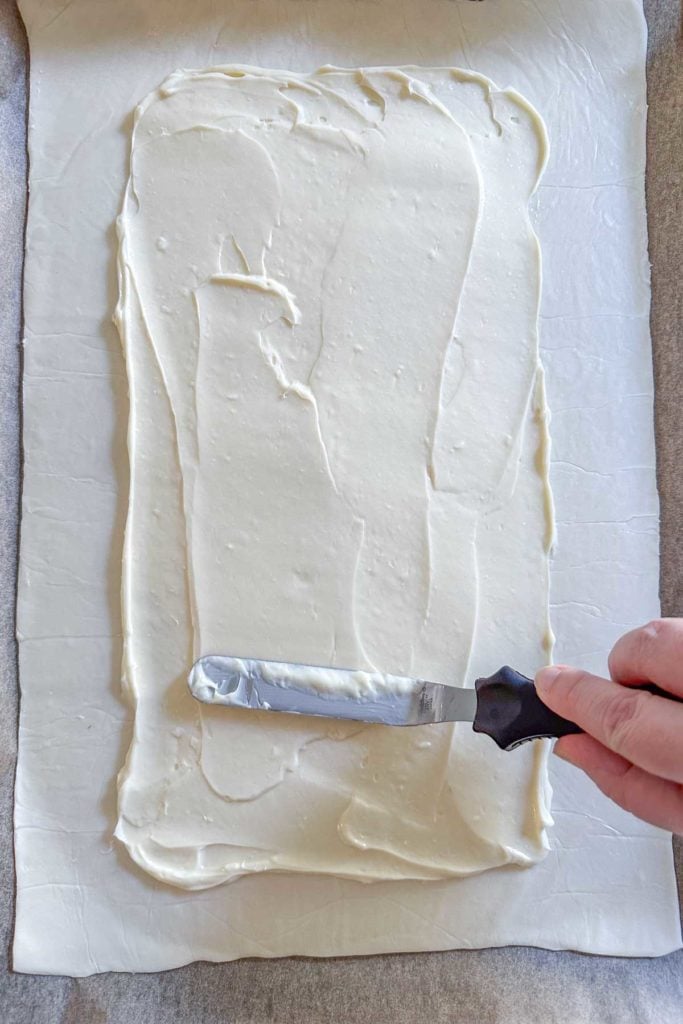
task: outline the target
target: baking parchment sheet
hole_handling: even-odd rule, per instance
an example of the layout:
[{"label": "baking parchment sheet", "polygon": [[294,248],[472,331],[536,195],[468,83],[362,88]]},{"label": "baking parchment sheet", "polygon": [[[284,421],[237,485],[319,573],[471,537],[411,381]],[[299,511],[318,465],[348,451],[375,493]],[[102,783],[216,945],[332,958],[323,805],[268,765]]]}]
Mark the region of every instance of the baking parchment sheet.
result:
[{"label": "baking parchment sheet", "polygon": [[[25,472],[20,608],[22,711],[17,799],[18,892],[14,966],[19,970],[82,975],[103,970],[155,970],[199,959],[306,953],[330,954],[524,943],[630,955],[664,953],[680,945],[680,934],[669,838],[608,805],[578,773],[554,765],[556,827],[550,857],[532,872],[494,872],[458,883],[363,885],[321,879],[251,878],[207,893],[183,893],[157,885],[133,868],[111,838],[117,769],[128,741],[128,716],[118,691],[120,640],[118,600],[121,533],[126,502],[125,386],[118,342],[109,321],[115,296],[113,224],[125,179],[129,113],[139,99],[174,67],[233,61],[307,69],[321,63],[358,64],[414,63],[469,65],[528,95],[547,121],[554,150],[535,211],[545,262],[542,337],[552,411],[559,546],[553,574],[553,616],[560,658],[599,668],[615,636],[657,611],[657,501],[654,477],[647,268],[642,180],[644,157],[644,24],[637,0],[526,3],[514,0],[332,3],[327,0],[238,0],[229,4],[25,2],[21,5],[31,39],[31,207],[27,234],[25,382]],[[94,147],[106,147],[112,171],[104,182],[87,173]],[[83,282],[76,306],[62,302],[64,276]]]}]

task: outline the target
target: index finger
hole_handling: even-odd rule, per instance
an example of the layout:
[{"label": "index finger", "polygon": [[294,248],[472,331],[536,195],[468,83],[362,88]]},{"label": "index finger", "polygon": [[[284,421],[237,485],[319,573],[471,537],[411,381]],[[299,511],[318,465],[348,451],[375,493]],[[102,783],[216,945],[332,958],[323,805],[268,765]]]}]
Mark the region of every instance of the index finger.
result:
[{"label": "index finger", "polygon": [[649,693],[632,689],[577,669],[555,666],[540,671],[536,677],[536,686],[540,697],[553,711],[574,722],[587,733],[629,762],[656,776],[681,784],[683,780],[683,705]]},{"label": "index finger", "polygon": [[655,620],[622,636],[614,646],[608,660],[609,669],[612,679],[625,685],[631,685],[643,682],[651,682],[679,696],[683,696],[683,619],[665,618]]}]

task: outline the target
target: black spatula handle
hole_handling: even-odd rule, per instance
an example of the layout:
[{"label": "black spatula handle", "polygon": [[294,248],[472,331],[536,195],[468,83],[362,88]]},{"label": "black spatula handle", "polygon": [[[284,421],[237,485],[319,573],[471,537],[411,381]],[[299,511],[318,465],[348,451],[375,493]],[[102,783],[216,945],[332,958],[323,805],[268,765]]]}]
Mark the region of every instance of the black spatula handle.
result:
[{"label": "black spatula handle", "polygon": [[[477,696],[477,709],[473,724],[473,731],[489,735],[501,749],[508,751],[530,740],[541,738],[554,738],[582,732],[578,725],[552,712],[538,697],[533,681],[508,666],[504,666],[491,677],[477,679],[475,685]],[[637,688],[680,703],[680,698],[650,683]]]}]

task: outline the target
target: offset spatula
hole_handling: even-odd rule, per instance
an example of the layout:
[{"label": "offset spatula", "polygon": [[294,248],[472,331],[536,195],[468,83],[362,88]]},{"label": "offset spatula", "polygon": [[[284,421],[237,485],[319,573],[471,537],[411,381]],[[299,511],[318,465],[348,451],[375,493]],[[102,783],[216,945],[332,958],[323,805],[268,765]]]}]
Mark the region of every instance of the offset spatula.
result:
[{"label": "offset spatula", "polygon": [[416,726],[458,721],[471,722],[475,732],[488,734],[502,750],[511,750],[527,740],[558,737],[581,731],[578,726],[552,712],[538,697],[532,680],[506,666],[490,677],[476,680],[475,689],[464,689],[421,680],[346,669],[328,668],[224,656],[208,656],[199,659],[192,668],[188,681],[192,696],[205,703],[240,708],[342,719],[395,726]]},{"label": "offset spatula", "polygon": [[[473,690],[421,680],[363,671],[224,656],[207,656],[199,659],[191,669],[188,679],[190,691],[195,698],[207,704],[398,726],[414,726],[463,721],[472,723],[473,731],[490,736],[501,749],[508,751],[527,741],[542,738],[557,738],[582,731],[576,724],[552,712],[538,697],[532,680],[505,665],[490,677],[477,679]],[[681,700],[651,683],[637,688],[674,701]]]}]

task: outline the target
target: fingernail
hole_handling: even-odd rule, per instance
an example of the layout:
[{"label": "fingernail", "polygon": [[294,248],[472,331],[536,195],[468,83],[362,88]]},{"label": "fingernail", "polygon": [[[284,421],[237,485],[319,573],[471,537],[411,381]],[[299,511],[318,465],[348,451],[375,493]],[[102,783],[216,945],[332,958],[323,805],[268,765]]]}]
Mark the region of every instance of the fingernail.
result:
[{"label": "fingernail", "polygon": [[561,671],[561,667],[556,665],[543,668],[536,675],[535,680],[535,684],[540,693],[549,690]]}]

